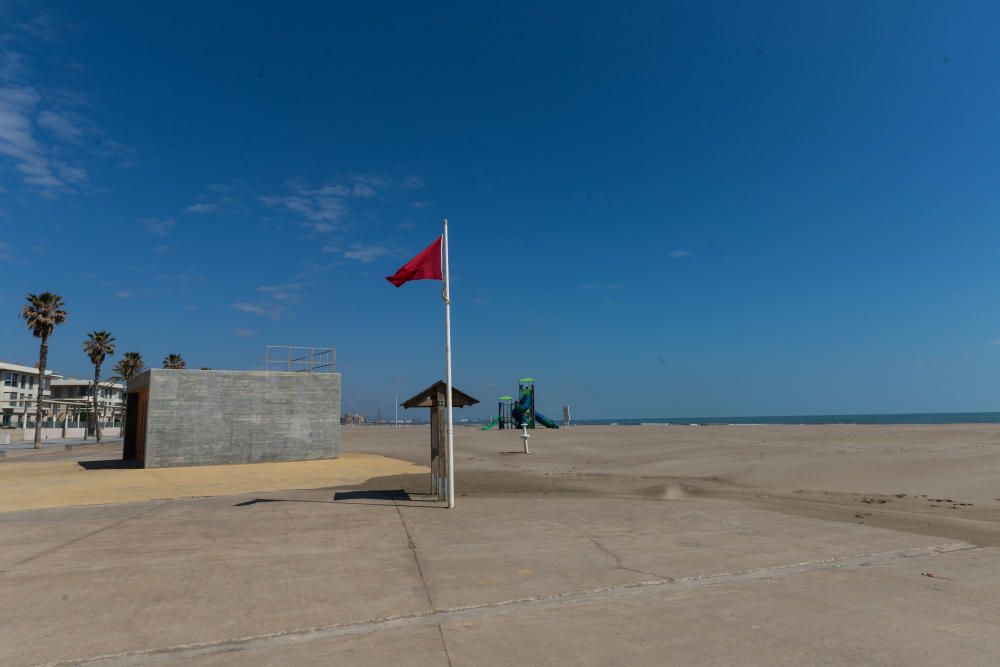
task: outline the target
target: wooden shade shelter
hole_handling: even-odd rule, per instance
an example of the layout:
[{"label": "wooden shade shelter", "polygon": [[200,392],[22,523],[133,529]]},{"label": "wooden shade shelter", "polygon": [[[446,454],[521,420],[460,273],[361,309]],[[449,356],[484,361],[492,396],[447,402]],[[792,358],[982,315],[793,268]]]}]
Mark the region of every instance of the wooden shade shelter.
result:
[{"label": "wooden shade shelter", "polygon": [[[431,445],[431,482],[432,492],[441,500],[446,500],[446,493],[448,473],[446,452],[447,406],[447,384],[443,381],[438,381],[401,404],[404,409],[430,407]],[[478,400],[452,386],[452,397],[453,407],[460,408],[477,404]]]}]

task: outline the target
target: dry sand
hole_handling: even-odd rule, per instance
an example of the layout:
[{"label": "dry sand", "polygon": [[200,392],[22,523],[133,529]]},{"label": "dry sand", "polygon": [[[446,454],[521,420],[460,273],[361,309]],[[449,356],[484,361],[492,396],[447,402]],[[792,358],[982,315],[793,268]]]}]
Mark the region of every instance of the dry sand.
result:
[{"label": "dry sand", "polygon": [[[530,455],[517,454],[521,447],[519,432],[456,428],[456,484],[458,497],[508,494],[662,498],[693,496],[747,504],[790,514],[864,524],[967,541],[984,546],[1000,546],[1000,425],[962,425],[686,426],[581,426],[555,431],[537,430],[532,433]],[[347,427],[342,430],[343,450],[387,455],[424,465],[428,464],[428,427]],[[403,488],[410,491],[427,490],[424,474],[378,479],[385,488]]]},{"label": "dry sand", "polygon": [[[126,503],[171,498],[221,496],[260,491],[358,485],[373,477],[427,472],[409,462],[372,455],[348,453],[337,459],[327,460],[141,469],[121,465],[119,445],[110,452],[107,447],[95,447],[93,451],[79,450],[82,454],[68,458],[64,452],[47,450],[18,457],[0,464],[0,513],[36,509]],[[100,452],[104,460],[92,458]],[[62,454],[62,459],[54,458],[54,454]]]}]

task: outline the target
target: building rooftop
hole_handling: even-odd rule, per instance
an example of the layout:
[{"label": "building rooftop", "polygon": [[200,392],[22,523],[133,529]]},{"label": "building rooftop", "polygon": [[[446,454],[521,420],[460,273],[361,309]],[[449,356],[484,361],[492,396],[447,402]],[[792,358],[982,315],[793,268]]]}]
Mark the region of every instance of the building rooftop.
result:
[{"label": "building rooftop", "polygon": [[[91,379],[67,378],[58,377],[50,382],[53,387],[64,386],[79,386],[84,385],[89,386],[93,383]],[[99,384],[103,387],[124,388],[124,384],[110,380],[101,380]]]},{"label": "building rooftop", "polygon": [[[443,396],[446,392],[446,383],[443,381],[438,381],[401,404],[405,409],[420,407],[434,407],[437,403],[437,397],[439,394]],[[479,403],[478,399],[472,397],[458,389],[452,385],[452,393],[453,407],[459,408],[473,405]]]},{"label": "building rooftop", "polygon": [[[8,370],[25,373],[33,374],[37,375],[38,369],[34,366],[28,366],[0,360],[0,370]],[[46,369],[45,374],[48,377],[62,377],[50,369]]]}]

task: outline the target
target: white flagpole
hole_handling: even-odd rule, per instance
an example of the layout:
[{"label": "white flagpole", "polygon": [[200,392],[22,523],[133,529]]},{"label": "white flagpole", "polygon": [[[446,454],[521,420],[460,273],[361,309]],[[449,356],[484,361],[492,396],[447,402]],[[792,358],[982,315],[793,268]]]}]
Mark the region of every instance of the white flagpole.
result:
[{"label": "white flagpole", "polygon": [[447,462],[447,499],[449,508],[455,508],[454,483],[453,421],[452,359],[451,354],[450,284],[449,257],[448,220],[443,219],[443,268],[444,280],[443,297],[445,305],[445,342],[446,364],[447,446],[446,458]]}]

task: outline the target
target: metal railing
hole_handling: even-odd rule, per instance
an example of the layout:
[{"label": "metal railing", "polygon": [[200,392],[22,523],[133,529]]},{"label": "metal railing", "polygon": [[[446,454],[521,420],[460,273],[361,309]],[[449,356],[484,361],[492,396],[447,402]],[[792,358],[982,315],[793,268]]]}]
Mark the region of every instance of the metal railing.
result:
[{"label": "metal railing", "polygon": [[333,347],[312,347],[267,345],[265,355],[265,370],[269,372],[303,372],[332,373],[336,371],[336,353]]}]

